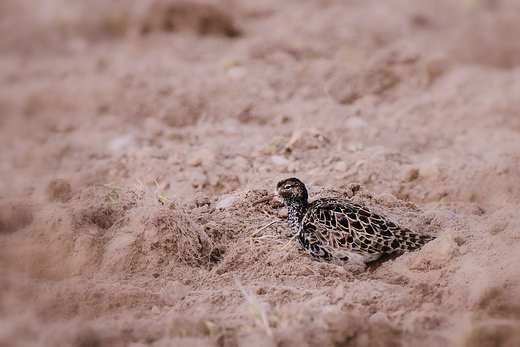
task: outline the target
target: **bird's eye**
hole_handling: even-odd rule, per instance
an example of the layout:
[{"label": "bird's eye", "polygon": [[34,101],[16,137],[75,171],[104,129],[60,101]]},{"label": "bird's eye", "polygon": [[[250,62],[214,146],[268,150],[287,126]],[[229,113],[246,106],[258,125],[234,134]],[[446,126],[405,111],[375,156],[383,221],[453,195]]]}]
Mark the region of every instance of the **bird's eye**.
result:
[{"label": "bird's eye", "polygon": [[284,187],[284,189],[289,190],[292,186],[290,184],[286,184]]}]

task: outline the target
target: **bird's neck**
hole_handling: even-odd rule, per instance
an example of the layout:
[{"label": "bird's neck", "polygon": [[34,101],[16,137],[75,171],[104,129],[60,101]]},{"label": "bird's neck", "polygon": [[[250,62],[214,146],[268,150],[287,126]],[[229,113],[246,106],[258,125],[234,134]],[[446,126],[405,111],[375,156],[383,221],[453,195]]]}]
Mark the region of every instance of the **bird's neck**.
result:
[{"label": "bird's neck", "polygon": [[288,214],[288,220],[291,228],[294,234],[299,234],[302,219],[307,206],[307,202],[303,203],[299,201],[292,201],[287,204]]}]

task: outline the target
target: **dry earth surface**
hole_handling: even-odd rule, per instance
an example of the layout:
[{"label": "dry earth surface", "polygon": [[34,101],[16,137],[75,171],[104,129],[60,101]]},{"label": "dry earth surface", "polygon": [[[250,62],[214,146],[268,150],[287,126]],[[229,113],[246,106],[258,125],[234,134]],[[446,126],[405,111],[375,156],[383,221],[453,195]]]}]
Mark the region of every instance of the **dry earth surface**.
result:
[{"label": "dry earth surface", "polygon": [[[520,2],[513,0],[394,0],[250,1],[244,0],[150,1],[4,0],[0,3],[0,346],[520,346]],[[276,203],[252,206],[252,202],[272,190],[278,180],[295,175],[307,183],[312,196],[346,196],[414,230],[438,236],[421,250],[380,261],[364,270],[314,261],[291,240],[284,207]]]}]

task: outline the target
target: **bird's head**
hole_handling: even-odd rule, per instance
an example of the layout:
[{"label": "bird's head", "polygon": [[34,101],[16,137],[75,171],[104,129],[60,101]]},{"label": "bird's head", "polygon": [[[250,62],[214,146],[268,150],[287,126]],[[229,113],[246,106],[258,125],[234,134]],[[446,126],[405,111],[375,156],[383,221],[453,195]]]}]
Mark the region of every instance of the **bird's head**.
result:
[{"label": "bird's head", "polygon": [[297,178],[289,178],[278,182],[277,186],[274,192],[265,197],[254,202],[254,204],[271,200],[276,199],[282,202],[287,205],[294,203],[302,204],[302,205],[306,206],[308,202],[308,193],[304,183]]}]

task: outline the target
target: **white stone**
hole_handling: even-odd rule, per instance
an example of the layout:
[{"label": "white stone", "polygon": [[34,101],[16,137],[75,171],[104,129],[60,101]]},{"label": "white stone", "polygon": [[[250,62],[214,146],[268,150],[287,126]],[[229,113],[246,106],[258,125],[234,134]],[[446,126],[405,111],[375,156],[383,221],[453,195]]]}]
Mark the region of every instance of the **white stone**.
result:
[{"label": "white stone", "polygon": [[338,161],[334,166],[335,171],[340,172],[345,172],[348,168],[347,163],[346,163],[343,161]]},{"label": "white stone", "polygon": [[228,196],[217,202],[216,207],[218,209],[225,209],[233,206],[238,199],[237,197],[233,196]]},{"label": "white stone", "polygon": [[346,127],[352,130],[362,130],[368,127],[369,126],[368,122],[363,119],[359,117],[353,116],[354,117],[350,117],[346,120],[345,125]]},{"label": "white stone", "polygon": [[381,325],[390,325],[390,321],[388,317],[385,313],[381,312],[375,312],[368,320],[369,324],[374,325],[372,324]]},{"label": "white stone", "polygon": [[108,148],[111,152],[116,153],[133,146],[135,145],[135,136],[132,134],[125,134],[127,135],[122,135],[115,138],[111,140],[108,144]]},{"label": "white stone", "polygon": [[273,155],[271,158],[271,160],[275,165],[280,166],[287,166],[290,162],[289,160],[281,156],[277,155]]},{"label": "white stone", "polygon": [[234,165],[240,168],[247,168],[249,165],[249,161],[245,158],[242,156],[236,156],[234,159]]}]

